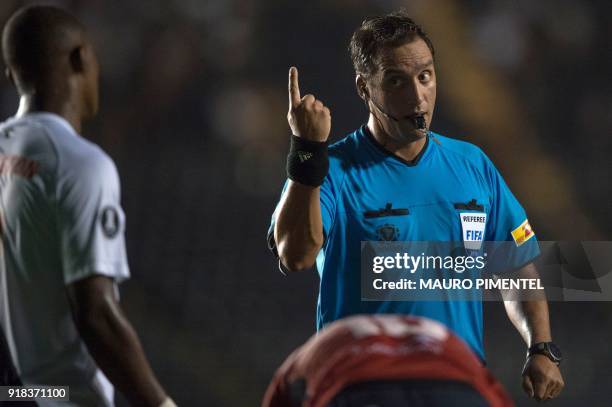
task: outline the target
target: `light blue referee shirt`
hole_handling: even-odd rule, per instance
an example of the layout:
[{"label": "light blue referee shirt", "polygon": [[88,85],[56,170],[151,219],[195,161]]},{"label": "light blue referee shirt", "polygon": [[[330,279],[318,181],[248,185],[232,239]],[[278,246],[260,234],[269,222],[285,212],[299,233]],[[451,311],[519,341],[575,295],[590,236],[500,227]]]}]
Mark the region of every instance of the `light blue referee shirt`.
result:
[{"label": "light blue referee shirt", "polygon": [[[397,313],[428,317],[442,322],[464,340],[484,361],[482,301],[361,301],[360,250],[362,241],[428,241],[447,242],[470,241],[514,241],[516,245],[508,269],[524,266],[539,254],[539,248],[524,211],[489,158],[477,146],[429,132],[425,146],[414,162],[407,162],[384,149],[373,137],[365,125],[329,147],[330,170],[320,190],[321,210],[325,241],[316,261],[320,282],[317,311],[317,328],[348,315],[358,314]],[[268,236],[273,247],[273,217]],[[473,218],[460,218],[466,214],[474,214]]]}]

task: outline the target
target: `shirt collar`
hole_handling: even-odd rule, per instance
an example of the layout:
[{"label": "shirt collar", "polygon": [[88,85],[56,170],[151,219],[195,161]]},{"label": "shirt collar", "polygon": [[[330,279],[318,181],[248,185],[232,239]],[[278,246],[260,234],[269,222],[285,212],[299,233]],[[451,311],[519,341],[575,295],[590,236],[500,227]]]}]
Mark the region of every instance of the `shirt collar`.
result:
[{"label": "shirt collar", "polygon": [[35,119],[41,119],[53,122],[63,127],[71,134],[78,136],[78,134],[71,124],[64,118],[54,113],[48,112],[30,112],[19,116],[15,116],[14,119],[26,119],[30,118]]},{"label": "shirt collar", "polygon": [[396,161],[408,166],[414,166],[418,165],[429,148],[431,133],[429,130],[427,134],[425,143],[423,147],[416,157],[413,160],[409,161],[406,160],[389,151],[380,144],[371,133],[367,126],[368,125],[363,125],[360,129],[366,140],[380,152],[389,157],[396,160]]}]

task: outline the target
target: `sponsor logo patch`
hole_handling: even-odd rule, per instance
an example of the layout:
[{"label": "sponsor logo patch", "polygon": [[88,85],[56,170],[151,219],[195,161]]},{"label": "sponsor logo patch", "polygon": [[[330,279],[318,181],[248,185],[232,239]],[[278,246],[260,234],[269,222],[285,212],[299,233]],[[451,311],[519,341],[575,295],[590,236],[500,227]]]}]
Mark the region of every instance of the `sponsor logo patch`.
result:
[{"label": "sponsor logo patch", "polygon": [[522,224],[511,232],[513,238],[515,242],[516,246],[520,246],[531,238],[535,235],[530,225],[528,220],[526,219]]}]

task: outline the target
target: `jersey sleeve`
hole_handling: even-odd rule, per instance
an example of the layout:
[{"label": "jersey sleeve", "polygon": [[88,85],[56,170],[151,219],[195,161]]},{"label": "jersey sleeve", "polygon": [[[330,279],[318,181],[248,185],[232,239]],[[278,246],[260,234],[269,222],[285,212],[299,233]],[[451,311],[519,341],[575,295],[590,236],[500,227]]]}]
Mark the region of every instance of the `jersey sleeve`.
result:
[{"label": "jersey sleeve", "polygon": [[119,282],[129,277],[129,272],[125,244],[125,215],[120,204],[120,185],[117,170],[112,160],[99,150],[95,154],[82,155],[64,164],[59,176],[58,201],[58,225],[61,242],[64,284],[68,284],[93,275],[102,275],[110,277]]},{"label": "jersey sleeve", "polygon": [[513,194],[497,169],[489,159],[485,156],[485,170],[491,193],[491,205],[489,225],[486,232],[486,241],[493,242],[490,247],[495,248],[495,256],[489,259],[489,271],[496,273],[517,269],[533,261],[540,253],[539,246],[535,234],[530,225],[525,211]]},{"label": "jersey sleeve", "polygon": [[320,199],[322,223],[324,236],[326,240],[334,222],[334,217],[336,210],[336,190],[334,181],[331,174],[328,174],[320,188]]}]

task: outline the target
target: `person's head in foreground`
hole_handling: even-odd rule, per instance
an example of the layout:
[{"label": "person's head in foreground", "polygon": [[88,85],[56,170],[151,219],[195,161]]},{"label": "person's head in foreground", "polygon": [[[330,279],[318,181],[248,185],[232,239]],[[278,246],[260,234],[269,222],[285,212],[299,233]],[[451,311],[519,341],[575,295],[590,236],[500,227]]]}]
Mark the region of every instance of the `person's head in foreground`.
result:
[{"label": "person's head in foreground", "polygon": [[345,318],[332,323],[290,355],[278,370],[264,397],[263,407],[300,406],[316,407],[365,406],[396,407],[413,405],[475,407],[485,406],[498,407],[514,406],[501,384],[493,377],[467,345],[440,323],[426,318],[395,315],[362,315]]}]

